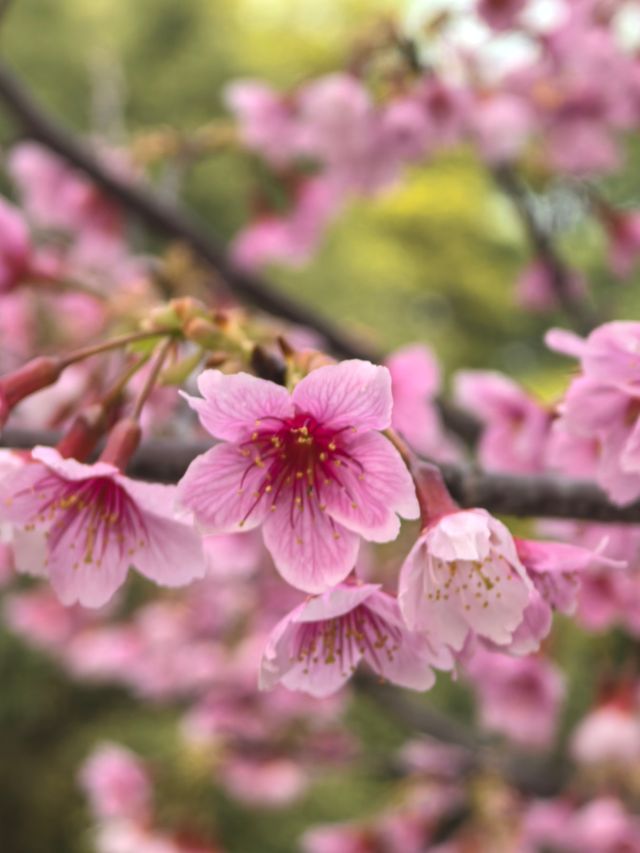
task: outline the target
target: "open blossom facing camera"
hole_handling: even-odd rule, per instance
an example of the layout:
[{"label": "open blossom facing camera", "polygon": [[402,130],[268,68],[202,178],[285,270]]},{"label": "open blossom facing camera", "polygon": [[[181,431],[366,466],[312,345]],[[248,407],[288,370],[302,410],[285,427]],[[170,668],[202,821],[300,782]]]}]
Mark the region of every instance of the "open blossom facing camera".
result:
[{"label": "open blossom facing camera", "polygon": [[33,462],[22,466],[0,482],[0,519],[11,523],[23,534],[14,540],[16,563],[21,568],[21,548],[32,548],[33,540],[46,541],[44,565],[30,568],[35,572],[48,575],[60,600],[67,605],[77,602],[90,607],[99,607],[108,601],[125,579],[130,566],[161,585],[178,587],[204,575],[205,565],[200,538],[190,525],[174,517],[172,512],[174,488],[135,481],[121,474],[115,466],[103,462],[87,465],[63,457],[53,448],[37,447],[32,452]]},{"label": "open blossom facing camera", "polygon": [[297,607],[278,624],[270,636],[262,661],[259,685],[266,690],[280,683],[293,690],[300,690],[318,697],[326,696],[336,691],[350,678],[360,661],[364,660],[378,675],[399,685],[424,691],[433,685],[435,678],[432,667],[450,669],[454,661],[447,649],[433,647],[426,635],[409,632],[403,622],[396,600],[382,591],[377,584],[341,584],[323,595],[312,598]]},{"label": "open blossom facing camera", "polygon": [[419,514],[413,481],[397,450],[378,431],[390,426],[392,401],[389,371],[365,361],[352,360],[315,369],[298,384],[291,394],[282,386],[241,373],[229,377],[216,370],[205,371],[198,380],[203,398],[186,398],[199,415],[202,425],[221,442],[193,462],[179,486],[181,500],[194,514],[198,523],[211,534],[254,528],[262,524],[265,544],[282,576],[295,587],[311,593],[320,593],[344,579],[354,567],[361,537],[376,542],[392,541],[398,535],[400,516],[413,519]]}]

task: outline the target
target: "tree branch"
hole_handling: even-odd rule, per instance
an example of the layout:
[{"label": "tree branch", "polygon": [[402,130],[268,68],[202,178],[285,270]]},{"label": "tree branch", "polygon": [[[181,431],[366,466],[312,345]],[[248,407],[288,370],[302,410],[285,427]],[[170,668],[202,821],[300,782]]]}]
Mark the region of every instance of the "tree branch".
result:
[{"label": "tree branch", "polygon": [[[184,212],[168,203],[147,187],[129,182],[111,171],[93,155],[91,151],[56,121],[46,114],[8,68],[0,64],[0,99],[27,136],[39,142],[89,177],[94,183],[131,213],[152,228],[167,236],[183,241],[199,259],[215,270],[233,294],[258,308],[296,324],[307,326],[321,334],[336,355],[347,358],[360,358],[378,363],[384,359],[383,354],[352,337],[315,310],[285,295],[263,278],[240,269],[230,261],[222,243],[207,225],[206,230]],[[438,401],[445,426],[469,444],[476,442],[480,429],[478,422],[467,413],[446,401]]]},{"label": "tree branch", "polygon": [[493,168],[493,174],[497,184],[510,200],[522,223],[528,240],[535,256],[543,262],[549,272],[552,284],[558,301],[568,316],[574,320],[582,332],[588,332],[598,324],[598,318],[589,305],[572,287],[571,272],[558,253],[548,233],[541,227],[534,214],[528,199],[526,190],[511,166],[505,164]]},{"label": "tree branch", "polygon": [[[441,468],[445,482],[457,502],[463,507],[483,507],[494,513],[523,517],[560,518],[608,523],[640,523],[640,501],[623,508],[610,503],[604,493],[595,483],[562,478],[550,475],[535,475],[521,476],[483,472],[464,465],[442,464]],[[180,479],[195,456],[210,448],[212,442],[163,440],[153,439],[145,442],[135,455],[128,469],[130,475],[140,479],[171,483]],[[55,432],[8,429],[0,437],[0,446],[27,449],[39,444],[54,445],[60,437]]]},{"label": "tree branch", "polygon": [[88,176],[99,187],[147,225],[168,236],[179,239],[189,246],[200,259],[215,270],[238,297],[263,310],[295,323],[307,326],[319,332],[338,355],[380,361],[380,354],[352,338],[314,310],[280,292],[264,279],[240,269],[229,260],[223,245],[207,225],[206,231],[184,212],[169,204],[148,188],[125,179],[110,170],[94,156],[92,152],[57,122],[45,113],[7,67],[0,65],[0,99],[27,136],[41,143]]},{"label": "tree branch", "polygon": [[487,772],[498,773],[524,794],[539,796],[552,796],[563,790],[569,775],[569,764],[564,756],[542,752],[537,755],[508,748],[501,748],[495,737],[449,716],[425,703],[424,698],[371,678],[367,673],[357,673],[353,681],[357,690],[368,697],[382,710],[414,736],[421,734],[456,747],[464,754],[465,760],[461,769],[463,773]]}]

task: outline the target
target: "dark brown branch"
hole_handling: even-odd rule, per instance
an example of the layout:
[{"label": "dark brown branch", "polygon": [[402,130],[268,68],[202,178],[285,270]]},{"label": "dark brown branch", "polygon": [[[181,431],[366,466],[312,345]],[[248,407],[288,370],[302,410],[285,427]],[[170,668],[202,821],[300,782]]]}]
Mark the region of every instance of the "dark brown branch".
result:
[{"label": "dark brown branch", "polygon": [[[447,486],[458,503],[463,507],[483,507],[494,513],[524,517],[563,518],[599,522],[640,523],[640,501],[625,507],[614,506],[594,482],[572,480],[550,475],[520,476],[483,472],[462,465],[444,464],[441,468]],[[168,440],[149,440],[143,444],[134,457],[128,471],[134,477],[162,482],[175,482],[180,479],[193,458],[210,447],[211,442],[187,442]],[[55,433],[26,430],[6,430],[0,437],[0,444],[5,447],[30,448],[37,444],[55,444],[58,438]]]},{"label": "dark brown branch", "polygon": [[569,772],[568,762],[562,756],[545,753],[534,755],[529,752],[501,749],[495,738],[445,714],[441,711],[428,705],[421,696],[402,691],[391,685],[380,683],[365,673],[357,673],[353,682],[359,692],[369,697],[380,709],[404,728],[413,736],[420,734],[457,747],[465,757],[461,769],[462,773],[490,772],[499,774],[520,791],[529,795],[544,796],[555,795],[564,788]]},{"label": "dark brown branch", "polygon": [[544,264],[549,273],[553,287],[559,303],[565,312],[576,324],[582,332],[588,332],[598,324],[598,318],[587,302],[581,295],[576,293],[572,285],[572,273],[558,253],[550,236],[541,226],[537,220],[527,197],[526,189],[511,166],[502,165],[494,168],[493,172],[496,182],[511,202],[521,221],[532,250],[536,258]]}]

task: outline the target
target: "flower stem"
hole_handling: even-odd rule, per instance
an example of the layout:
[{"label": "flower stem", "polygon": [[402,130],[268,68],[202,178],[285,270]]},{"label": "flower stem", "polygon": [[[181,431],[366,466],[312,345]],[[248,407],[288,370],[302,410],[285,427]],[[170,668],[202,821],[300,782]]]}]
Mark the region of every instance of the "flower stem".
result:
[{"label": "flower stem", "polygon": [[122,348],[132,343],[156,337],[162,337],[173,334],[176,330],[163,328],[150,331],[145,331],[118,336],[102,343],[77,350],[60,359],[64,368],[68,366],[98,354]]},{"label": "flower stem", "polygon": [[131,416],[133,420],[138,420],[141,414],[143,408],[149,396],[153,390],[157,382],[161,370],[168,353],[174,342],[172,338],[168,338],[161,343],[156,352],[157,352],[155,359],[145,383],[136,400],[133,411]]}]

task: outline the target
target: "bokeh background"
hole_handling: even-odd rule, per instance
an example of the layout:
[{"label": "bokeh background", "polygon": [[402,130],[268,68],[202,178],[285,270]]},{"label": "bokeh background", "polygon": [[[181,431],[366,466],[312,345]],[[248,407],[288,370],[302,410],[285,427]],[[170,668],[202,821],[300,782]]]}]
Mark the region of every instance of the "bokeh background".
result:
[{"label": "bokeh background", "polygon": [[[229,80],[256,76],[283,87],[344,66],[354,41],[382,16],[398,13],[400,3],[355,0],[136,0],[22,0],[10,7],[0,25],[0,44],[5,60],[26,80],[47,107],[74,129],[127,146],[167,127],[191,132],[224,114],[222,91]],[[354,202],[332,227],[314,259],[302,270],[271,269],[272,279],[386,350],[411,341],[426,341],[441,358],[446,376],[458,367],[493,368],[507,372],[544,399],[552,399],[566,378],[566,366],[545,351],[540,342],[550,318],[527,315],[514,305],[514,281],[529,253],[511,208],[469,150],[453,150],[408,176],[403,186],[375,200]],[[157,771],[159,817],[177,825],[183,815],[206,834],[212,832],[231,853],[278,853],[295,849],[295,840],[309,824],[366,816],[384,803],[390,786],[385,761],[407,733],[364,695],[354,700],[347,721],[366,745],[365,757],[347,773],[340,771],[317,782],[301,804],[282,812],[243,809],[217,789],[199,755],[185,753],[176,736],[177,708],[143,705],[119,689],[82,687],[70,682],[55,665],[6,632],[0,638],[0,849],[5,853],[87,853],[91,851],[90,817],[76,783],[77,767],[95,744],[108,737],[130,746],[148,758]],[[219,153],[182,172],[178,165],[162,166],[155,178],[167,194],[176,190],[201,219],[229,239],[246,219],[250,166],[235,154]],[[563,729],[588,706],[594,684],[583,673],[608,666],[622,640],[614,631],[601,638],[561,624],[554,641],[557,658],[568,667],[569,689]],[[579,200],[569,194],[558,205],[569,212],[559,222],[559,243],[602,294],[609,281],[602,264],[601,235],[580,216]],[[425,699],[462,720],[470,718],[472,701],[465,687],[446,679]],[[637,158],[632,157],[627,171],[604,189],[623,208],[638,199]],[[636,317],[640,304],[634,282],[615,286],[616,313]],[[0,114],[0,138],[5,146],[15,140],[14,131]],[[139,581],[131,596],[147,594]]]}]

